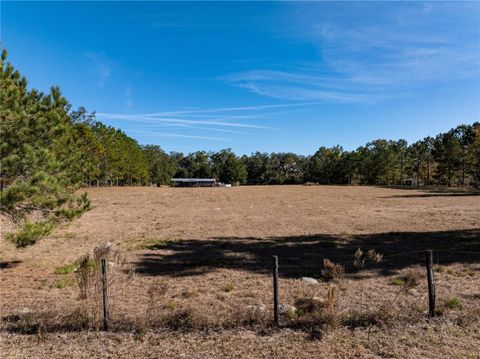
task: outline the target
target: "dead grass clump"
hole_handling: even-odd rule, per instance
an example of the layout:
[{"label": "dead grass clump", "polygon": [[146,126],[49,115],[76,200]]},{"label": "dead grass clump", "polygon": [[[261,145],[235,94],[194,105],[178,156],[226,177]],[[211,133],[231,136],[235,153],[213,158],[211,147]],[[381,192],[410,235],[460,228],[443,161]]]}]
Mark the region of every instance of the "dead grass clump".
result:
[{"label": "dead grass clump", "polygon": [[[161,326],[161,318],[165,309],[166,304],[165,300],[165,296],[168,290],[168,286],[167,284],[156,281],[149,287],[147,292],[148,298],[148,304],[146,309],[145,318],[144,322],[150,326]],[[175,307],[174,305],[171,309],[172,311]]]},{"label": "dead grass clump", "polygon": [[201,325],[202,323],[195,320],[194,313],[191,308],[180,308],[164,315],[163,320],[163,325],[168,328],[176,331],[183,330],[187,330],[189,329],[205,327],[205,325]]},{"label": "dead grass clump", "polygon": [[75,331],[79,331],[81,330],[97,328],[99,324],[98,318],[95,318],[92,312],[83,306],[82,307],[76,308],[73,312],[62,318],[62,323],[64,328],[70,330]]},{"label": "dead grass clump", "polygon": [[381,262],[383,258],[383,254],[379,253],[372,249],[373,250],[368,250],[366,253],[361,250],[361,248],[358,248],[354,255],[354,260],[353,264],[355,268],[362,269],[366,268],[365,267],[365,263],[367,260],[373,263],[377,263]]},{"label": "dead grass clump", "polygon": [[471,327],[477,325],[475,326],[480,327],[480,307],[476,307],[474,308],[466,308],[461,311],[455,316],[454,317],[453,322],[457,325],[463,328]]},{"label": "dead grass clump", "polygon": [[94,329],[98,327],[97,322],[93,316],[83,306],[75,309],[70,313],[64,316],[61,313],[52,311],[27,309],[19,313],[7,316],[2,319],[4,329],[8,332],[31,335],[38,335],[42,336],[44,333],[53,332],[79,331],[89,329]]},{"label": "dead grass clump", "polygon": [[237,307],[232,314],[228,324],[226,325],[232,328],[237,327],[246,327],[254,329],[260,327],[265,327],[271,319],[263,305],[251,305],[253,306],[241,307]]},{"label": "dead grass clump", "polygon": [[405,288],[413,288],[419,285],[419,281],[421,280],[422,276],[418,269],[414,269],[407,271],[401,278],[404,283]]},{"label": "dead grass clump", "polygon": [[44,320],[47,317],[44,315],[39,315],[36,313],[31,311],[27,311],[27,312],[9,315],[2,318],[2,324],[7,332],[15,333],[24,334],[30,335],[39,333],[45,327]]},{"label": "dead grass clump", "polygon": [[[91,295],[96,295],[101,289],[101,259],[106,258],[108,266],[108,278],[109,288],[127,283],[133,278],[133,270],[128,270],[126,257],[121,253],[119,249],[115,247],[109,242],[104,242],[94,248],[92,255],[88,253],[80,257],[76,262],[75,276],[79,290],[79,299],[85,299]],[[129,274],[127,276],[123,275],[125,271]]]},{"label": "dead grass clump", "polygon": [[391,326],[399,319],[399,315],[397,311],[390,305],[384,305],[377,309],[364,311],[352,310],[343,318],[342,323],[351,329],[354,329],[359,327],[364,328],[368,328],[374,326],[386,327]]},{"label": "dead grass clump", "polygon": [[106,258],[108,261],[116,263],[122,263],[124,260],[123,256],[118,248],[113,245],[112,243],[108,242],[103,242],[94,248],[93,253],[93,257],[96,262],[100,262],[101,258]]},{"label": "dead grass clump", "polygon": [[311,298],[300,298],[295,301],[296,310],[294,315],[290,315],[291,320],[290,325],[299,327],[308,332],[311,339],[320,339],[328,332],[337,327],[338,323],[338,317],[335,308],[335,286],[329,286],[326,299],[319,298],[315,297]]},{"label": "dead grass clump", "polygon": [[420,281],[422,277],[422,275],[418,269],[412,269],[408,271],[403,275],[395,278],[393,278],[390,282],[390,284],[393,285],[402,287],[401,291],[407,290],[418,286]]},{"label": "dead grass clump", "polygon": [[97,270],[95,267],[95,262],[91,259],[89,254],[86,254],[78,259],[77,263],[77,267],[75,271],[75,274],[79,291],[79,299],[87,299],[91,282],[95,279],[95,271]]},{"label": "dead grass clump", "polygon": [[220,289],[224,292],[228,293],[234,290],[235,288],[233,284],[228,284],[224,286]]},{"label": "dead grass clump", "polygon": [[338,279],[342,277],[344,273],[344,268],[341,264],[336,264],[330,260],[326,258],[324,258],[323,263],[323,268],[321,271],[321,278],[326,281],[330,281]]}]

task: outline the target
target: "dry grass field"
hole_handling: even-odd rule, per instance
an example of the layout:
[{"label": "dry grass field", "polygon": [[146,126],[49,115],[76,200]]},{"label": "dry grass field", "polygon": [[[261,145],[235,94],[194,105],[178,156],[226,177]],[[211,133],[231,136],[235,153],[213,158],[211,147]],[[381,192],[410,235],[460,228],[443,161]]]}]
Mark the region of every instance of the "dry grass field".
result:
[{"label": "dry grass field", "polygon": [[[0,341],[2,358],[112,357],[133,358],[403,358],[480,358],[480,261],[480,247],[480,195],[460,191],[410,190],[365,187],[317,186],[289,186],[249,187],[228,188],[102,188],[88,190],[93,208],[77,220],[60,226],[50,236],[21,251],[2,239],[0,243],[1,307]],[[101,307],[97,288],[91,289],[88,299],[79,299],[74,262],[103,242],[111,242],[119,252],[109,265],[111,329],[107,334],[99,330]],[[428,304],[424,249],[434,249],[438,317],[426,318]],[[280,302],[283,310],[280,329],[272,326],[272,255],[278,255],[280,264]],[[353,265],[354,255],[358,248],[383,254],[383,260],[378,263],[367,259],[363,269]],[[337,275],[330,281],[322,270],[324,257],[342,265],[346,273]],[[306,276],[319,279],[319,284],[310,284],[299,279]],[[334,293],[333,302],[325,299],[329,289]],[[295,312],[285,305],[296,305]]]}]

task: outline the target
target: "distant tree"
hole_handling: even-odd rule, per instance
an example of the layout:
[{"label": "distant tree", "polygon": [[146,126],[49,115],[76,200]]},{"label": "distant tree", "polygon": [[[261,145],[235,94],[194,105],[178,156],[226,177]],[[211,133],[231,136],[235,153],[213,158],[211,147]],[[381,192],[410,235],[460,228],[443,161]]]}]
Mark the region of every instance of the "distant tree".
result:
[{"label": "distant tree", "polygon": [[246,183],[247,176],[247,172],[243,163],[230,149],[225,149],[218,152],[214,153],[210,156],[213,168],[213,173],[215,177],[219,180],[224,183],[233,183],[238,182],[242,184]]},{"label": "distant tree", "polygon": [[475,138],[475,130],[473,126],[465,125],[464,124],[456,127],[454,130],[455,135],[459,143],[461,150],[460,159],[461,165],[460,163],[461,169],[461,183],[463,187],[465,184],[465,178],[468,173],[468,151]]},{"label": "distant tree", "polygon": [[250,184],[268,184],[269,182],[267,175],[267,168],[270,158],[268,153],[262,153],[257,151],[249,156],[245,155],[241,158],[247,172],[247,182]]},{"label": "distant tree", "polygon": [[450,130],[448,133],[440,134],[435,138],[433,152],[435,160],[437,164],[435,177],[441,184],[445,184],[451,186],[459,171],[462,165],[462,148],[454,130]]},{"label": "distant tree", "polygon": [[467,163],[468,173],[472,176],[474,185],[478,188],[480,187],[480,122],[476,122],[472,126],[474,130],[474,135],[473,139],[468,148],[467,153]]},{"label": "distant tree", "polygon": [[411,169],[412,173],[417,179],[417,184],[419,179],[422,179],[425,184],[431,184],[431,176],[433,168],[434,163],[433,152],[433,147],[434,141],[432,137],[427,137],[422,140],[420,140],[411,145],[408,150],[411,161]]},{"label": "distant tree", "polygon": [[181,178],[208,178],[212,177],[212,170],[209,155],[206,151],[197,151],[186,156],[180,159],[178,163],[178,168],[175,176]]},{"label": "distant tree", "polygon": [[308,168],[307,177],[309,181],[316,182],[323,184],[340,184],[348,182],[348,174],[343,162],[343,148],[340,146],[335,146],[331,148],[322,147],[321,146],[317,152],[308,159]]},{"label": "distant tree", "polygon": [[364,147],[360,147],[357,151],[359,156],[359,175],[361,183],[371,185],[382,185],[391,184],[395,176],[394,173],[395,169],[394,164],[392,146],[392,142],[383,139],[379,139],[368,143]]},{"label": "distant tree", "polygon": [[[393,163],[391,164],[393,168],[393,178],[391,184],[398,185],[402,183],[406,168],[409,166],[409,161],[410,161],[407,141],[402,139],[396,141],[391,141],[390,143],[392,154],[391,159]],[[398,172],[398,177],[396,176]]]},{"label": "distant tree", "polygon": [[174,157],[172,157],[163,151],[160,146],[154,145],[148,145],[143,147],[143,152],[145,157],[148,164],[149,175],[150,181],[158,186],[163,185],[170,184],[172,176],[173,177],[177,169],[177,163]]}]

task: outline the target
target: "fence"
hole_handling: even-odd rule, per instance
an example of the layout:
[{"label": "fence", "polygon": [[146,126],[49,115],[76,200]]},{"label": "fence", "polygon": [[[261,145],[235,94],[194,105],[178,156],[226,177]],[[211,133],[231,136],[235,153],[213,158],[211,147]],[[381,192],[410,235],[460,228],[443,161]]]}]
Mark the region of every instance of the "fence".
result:
[{"label": "fence", "polygon": [[[367,295],[356,293],[363,290],[362,285],[351,285],[358,279],[363,278],[364,273],[378,271],[389,276],[372,275],[366,279],[375,284],[389,277],[388,287],[382,284],[384,291],[393,292],[390,284],[399,286],[394,295],[382,300],[380,307],[391,305],[401,294],[415,286],[414,280],[424,284],[413,289],[417,291],[421,288],[422,294],[412,298],[411,302],[421,306],[417,318],[430,318],[441,315],[443,303],[439,303],[439,298],[444,299],[442,281],[436,281],[441,273],[448,273],[443,264],[451,264],[463,258],[469,257],[468,263],[475,263],[473,269],[464,273],[460,269],[458,274],[463,276],[463,288],[467,291],[470,275],[476,276],[480,269],[476,264],[480,262],[480,252],[443,250],[428,250],[404,251],[383,256],[372,250],[366,252],[358,251],[350,254],[348,260],[332,262],[324,258],[324,264],[318,263],[314,269],[328,286],[332,283],[340,287],[339,298],[333,299],[333,288],[328,287],[327,299],[297,298],[291,293],[292,286],[313,288],[317,292],[326,288],[313,278],[316,284],[312,285],[299,283],[299,278],[295,273],[298,268],[305,269],[309,264],[295,262],[296,258],[284,256],[272,256],[265,266],[267,270],[261,274],[262,278],[268,279],[268,286],[262,287],[263,291],[249,293],[250,297],[268,305],[250,305],[244,310],[253,315],[238,321],[239,325],[259,324],[258,317],[265,318],[262,327],[293,327],[312,328],[319,323],[323,325],[338,319],[343,314],[345,324],[351,326],[375,325],[386,321],[385,316],[379,318],[361,312],[354,300],[371,302],[364,304],[370,307],[379,303],[381,296],[374,292],[376,288],[366,288]],[[136,298],[145,287],[130,288],[128,282],[129,295],[122,294],[115,289],[115,285],[119,282],[114,275],[115,266],[110,265],[107,256],[102,256],[98,262],[95,291],[101,299],[93,302],[95,306],[93,310],[100,315],[99,326],[89,321],[91,316],[78,311],[65,315],[72,324],[56,325],[47,324],[55,319],[54,314],[44,318],[46,324],[37,324],[35,316],[30,324],[25,324],[25,332],[33,332],[44,325],[45,331],[66,330],[77,330],[101,328],[105,331],[114,330],[128,330],[139,331],[140,326],[132,322],[127,325],[123,315],[132,310],[131,306],[111,306],[111,300],[130,300],[136,303]],[[175,307],[163,296],[168,289],[161,284],[155,283],[148,291],[152,291],[150,307],[145,314],[148,323],[142,325],[153,328],[166,325],[177,330],[196,328],[189,315],[200,309],[194,305],[191,312],[183,311]],[[407,259],[408,268],[415,263],[421,267],[421,277],[394,278],[401,258]],[[235,268],[235,262],[203,260],[199,265],[203,266],[210,265],[216,268]],[[172,314],[163,322],[153,320],[161,313],[151,308],[162,308]],[[188,290],[175,295],[195,304],[199,297],[191,297]],[[232,316],[225,315],[222,322],[222,327],[229,327],[229,321],[234,321],[235,313],[231,311]],[[24,330],[18,328],[23,319],[13,318],[9,327],[13,330]],[[223,316],[223,312],[214,308],[222,302],[208,304],[213,309],[210,315]],[[256,279],[246,277],[247,286],[253,288],[257,285]],[[472,292],[470,302],[480,299],[480,293]],[[86,259],[85,268],[95,268]],[[230,293],[231,288],[223,288],[221,292]],[[282,304],[282,297],[284,302],[293,301],[292,305]],[[195,280],[193,285],[201,285],[201,281]],[[459,303],[451,302],[450,306],[459,306]],[[351,291],[349,297],[342,290]],[[209,328],[209,321],[201,328]],[[231,299],[237,295],[234,290]],[[270,273],[270,278],[263,275]],[[350,313],[348,319],[345,313]],[[230,327],[236,326],[232,322]]]},{"label": "fence", "polygon": [[[424,255],[425,276],[428,290],[428,312],[424,314],[429,317],[435,317],[438,313],[436,309],[436,289],[434,271],[434,253],[437,253],[436,262],[439,263],[439,253],[448,253],[458,255],[472,255],[480,257],[480,252],[464,251],[434,250],[427,250],[425,251],[409,251],[386,256],[373,252],[373,254],[370,253],[370,259],[376,262],[380,262],[389,259],[397,257],[418,254]],[[279,263],[279,257],[275,255],[272,258],[272,270],[273,286],[272,290],[273,296],[273,323],[276,327],[280,325],[280,303],[279,296],[280,292]],[[108,306],[106,260],[102,257],[102,273],[103,295],[103,326],[104,330],[108,330],[109,316]],[[363,257],[361,255],[353,260],[354,266],[363,268],[366,260],[369,256]],[[334,267],[328,270],[335,270],[335,266],[341,265],[345,265],[352,262],[352,261],[338,263],[333,263]],[[372,255],[377,255],[376,259],[372,258]]]}]

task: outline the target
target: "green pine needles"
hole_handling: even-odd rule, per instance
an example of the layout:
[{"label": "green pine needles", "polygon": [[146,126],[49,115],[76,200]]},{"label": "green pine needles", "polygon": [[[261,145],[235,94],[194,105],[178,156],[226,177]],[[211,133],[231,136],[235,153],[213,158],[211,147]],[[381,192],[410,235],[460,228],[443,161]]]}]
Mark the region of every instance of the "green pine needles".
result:
[{"label": "green pine needles", "polygon": [[50,233],[55,224],[63,220],[69,220],[89,209],[90,203],[86,194],[75,195],[80,183],[76,175],[73,158],[78,151],[72,146],[74,130],[73,124],[69,115],[70,105],[62,96],[58,88],[52,88],[51,93],[47,95],[39,93],[35,90],[27,90],[27,81],[5,61],[7,53],[4,49],[1,54],[0,73],[0,134],[1,138],[0,213],[10,219],[15,227],[15,232],[7,234],[6,238],[14,242],[17,247],[23,247],[33,244],[40,238]]}]

